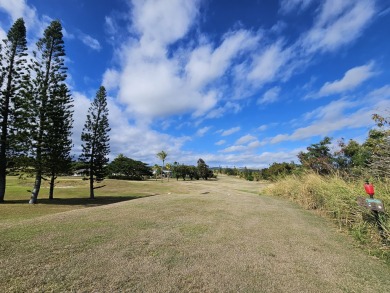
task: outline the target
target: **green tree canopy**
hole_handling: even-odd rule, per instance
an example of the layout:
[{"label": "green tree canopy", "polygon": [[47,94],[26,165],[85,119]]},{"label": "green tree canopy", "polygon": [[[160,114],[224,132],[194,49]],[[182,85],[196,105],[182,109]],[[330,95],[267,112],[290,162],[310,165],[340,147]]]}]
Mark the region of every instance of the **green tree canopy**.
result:
[{"label": "green tree canopy", "polygon": [[18,18],[8,32],[7,37],[3,42],[3,46],[0,45],[0,104],[1,110],[0,124],[1,122],[0,131],[0,202],[4,201],[6,186],[6,170],[8,163],[8,158],[7,153],[10,150],[9,145],[10,144],[9,129],[15,127],[14,123],[14,119],[18,112],[17,108],[20,103],[19,99],[21,98],[21,86],[26,68],[27,43],[26,38],[26,30],[24,22],[22,18]]},{"label": "green tree canopy", "polygon": [[318,143],[312,144],[307,148],[307,152],[301,152],[297,155],[302,165],[307,168],[312,170],[321,175],[330,174],[333,169],[333,157],[330,151],[329,145],[331,144],[331,137],[326,137]]},{"label": "green tree canopy", "polygon": [[134,160],[123,155],[124,154],[119,154],[107,167],[110,178],[119,179],[138,180],[142,180],[144,176],[151,176],[152,174],[151,168],[147,164],[140,161]]},{"label": "green tree canopy", "polygon": [[[33,57],[28,67],[28,73],[23,83],[23,95],[24,99],[20,104],[20,109],[18,112],[19,119],[17,121],[18,137],[22,138],[18,147],[26,152],[24,153],[33,158],[33,165],[35,172],[35,181],[33,190],[31,196],[30,203],[36,203],[39,194],[41,183],[42,175],[56,173],[56,170],[50,168],[55,164],[60,165],[59,160],[54,164],[53,159],[58,157],[61,152],[61,158],[68,159],[71,144],[70,137],[71,127],[72,121],[71,98],[65,84],[67,67],[64,65],[65,53],[61,22],[57,21],[52,21],[49,26],[45,29],[43,37],[39,39],[36,45],[36,49],[33,53]],[[61,130],[63,133],[56,133]]]},{"label": "green tree canopy", "polygon": [[157,153],[157,157],[162,160],[162,168],[164,168],[164,164],[165,160],[166,159],[168,155],[165,151],[160,151],[162,152]]},{"label": "green tree canopy", "polygon": [[197,162],[197,166],[199,177],[204,179],[206,180],[211,177],[212,177],[212,172],[209,168],[209,167],[202,158],[199,158]]},{"label": "green tree canopy", "polygon": [[82,147],[82,153],[80,157],[80,160],[86,163],[86,167],[89,173],[90,187],[90,198],[94,199],[94,181],[99,182],[104,181],[105,171],[105,165],[109,162],[108,155],[110,151],[109,142],[109,131],[110,131],[108,119],[108,111],[105,88],[102,85],[97,92],[95,98],[88,111],[87,117],[81,137],[83,142]]}]

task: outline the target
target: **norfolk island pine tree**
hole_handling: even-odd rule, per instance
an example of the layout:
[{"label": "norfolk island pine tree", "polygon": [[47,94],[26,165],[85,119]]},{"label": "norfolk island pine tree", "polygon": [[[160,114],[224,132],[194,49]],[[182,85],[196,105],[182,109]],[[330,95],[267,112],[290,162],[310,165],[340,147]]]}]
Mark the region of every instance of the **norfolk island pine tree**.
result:
[{"label": "norfolk island pine tree", "polygon": [[26,70],[27,43],[26,38],[26,30],[23,18],[18,18],[9,31],[5,40],[3,40],[3,45],[0,49],[0,88],[1,118],[0,155],[0,202],[4,201],[6,186],[6,171],[8,163],[7,156],[7,152],[10,147],[9,137],[10,135],[9,130],[13,123],[12,118],[15,114],[15,105],[20,104],[16,101],[20,98],[22,80]]},{"label": "norfolk island pine tree", "polygon": [[104,180],[105,173],[104,169],[109,160],[107,157],[110,151],[108,131],[110,131],[108,119],[108,112],[106,94],[105,88],[102,85],[97,92],[96,96],[89,109],[83,131],[81,135],[81,140],[83,141],[82,148],[82,153],[80,157],[80,160],[86,163],[86,166],[89,172],[90,192],[90,198],[94,200],[94,181],[99,182]]},{"label": "norfolk island pine tree", "polygon": [[50,146],[55,143],[62,143],[59,141],[52,141],[55,137],[53,124],[54,116],[59,114],[52,107],[62,105],[63,97],[58,94],[64,90],[67,69],[64,64],[65,51],[61,23],[58,21],[52,21],[49,26],[45,29],[43,37],[39,39],[36,45],[36,49],[33,53],[33,57],[28,67],[28,73],[23,84],[23,93],[24,101],[20,103],[23,105],[20,115],[24,118],[19,120],[20,125],[18,130],[19,136],[25,137],[21,144],[23,144],[27,154],[32,159],[35,176],[34,186],[31,195],[30,203],[34,205],[37,201],[43,176],[47,172],[47,168],[51,149]]}]

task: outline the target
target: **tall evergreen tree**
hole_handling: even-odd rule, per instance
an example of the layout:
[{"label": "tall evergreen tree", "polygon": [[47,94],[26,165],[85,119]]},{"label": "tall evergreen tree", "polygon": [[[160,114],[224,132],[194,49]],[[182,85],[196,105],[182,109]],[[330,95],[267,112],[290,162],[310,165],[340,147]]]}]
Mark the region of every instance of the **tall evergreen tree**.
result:
[{"label": "tall evergreen tree", "polygon": [[[67,69],[64,64],[65,51],[61,23],[58,21],[52,21],[49,26],[45,29],[43,37],[36,43],[36,51],[33,52],[33,58],[29,67],[29,80],[24,83],[25,99],[23,116],[25,117],[24,122],[28,120],[28,125],[24,128],[25,132],[24,137],[28,136],[29,140],[24,140],[24,143],[28,143],[28,154],[33,157],[35,177],[34,187],[31,196],[30,203],[36,203],[39,193],[43,175],[49,173],[51,158],[59,152],[66,157],[69,149],[70,143],[68,138],[63,139],[70,136],[71,115],[70,104],[71,100],[65,85],[66,73]],[[63,149],[60,151],[54,148],[55,143],[59,149],[64,142]],[[61,122],[63,124],[60,128],[57,121],[66,120]],[[65,133],[57,134],[60,129]]]},{"label": "tall evergreen tree", "polygon": [[109,142],[109,131],[110,131],[108,119],[108,112],[105,87],[101,86],[97,92],[96,96],[89,109],[81,138],[83,142],[82,147],[82,153],[80,157],[80,160],[86,163],[89,175],[90,185],[90,198],[94,199],[94,181],[99,182],[104,181],[105,172],[104,168],[109,160],[107,157],[110,151]]},{"label": "tall evergreen tree", "polygon": [[59,174],[70,172],[72,159],[70,153],[72,146],[71,134],[73,119],[72,120],[73,108],[72,99],[66,84],[61,84],[59,88],[54,91],[48,102],[48,124],[49,128],[47,140],[47,155],[45,159],[43,171],[46,175],[50,176],[50,184],[49,199],[53,199],[54,194],[55,180]]},{"label": "tall evergreen tree", "polygon": [[12,118],[17,100],[20,96],[21,82],[26,71],[26,60],[27,52],[26,29],[23,19],[19,17],[8,32],[7,37],[3,42],[3,47],[0,47],[0,87],[1,119],[0,152],[0,202],[4,201],[6,186],[7,153],[9,146],[9,130]]}]

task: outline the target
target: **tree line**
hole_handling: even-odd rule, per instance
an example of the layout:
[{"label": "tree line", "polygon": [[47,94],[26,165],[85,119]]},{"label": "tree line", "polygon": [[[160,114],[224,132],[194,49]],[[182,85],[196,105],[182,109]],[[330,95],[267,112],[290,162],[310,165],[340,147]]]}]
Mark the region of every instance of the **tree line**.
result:
[{"label": "tree line", "polygon": [[[50,180],[49,198],[53,199],[55,180],[58,175],[69,172],[72,160],[70,153],[73,146],[71,138],[73,123],[73,99],[66,83],[67,71],[65,64],[65,49],[61,23],[56,20],[51,22],[35,45],[31,55],[28,54],[25,24],[23,18],[18,18],[9,30],[0,47],[0,94],[1,114],[0,121],[1,125],[0,144],[0,202],[4,201],[6,189],[6,180],[7,170],[16,170],[33,174],[35,178],[30,200],[32,204],[37,202],[42,180]],[[82,134],[82,154],[80,158],[88,170],[90,180],[90,197],[93,198],[93,182],[102,180],[102,168],[108,162],[109,144],[108,134],[109,130],[107,101],[105,87],[100,87],[93,102],[89,108]]]},{"label": "tree line", "polygon": [[106,167],[106,173],[109,178],[114,179],[137,180],[142,180],[150,178],[154,175],[157,181],[157,176],[162,179],[165,177],[169,179],[170,177],[178,179],[182,178],[184,180],[188,179],[192,180],[194,179],[198,180],[201,179],[207,180],[214,177],[213,172],[202,158],[198,158],[197,165],[198,166],[181,164],[177,162],[164,164],[165,160],[168,155],[164,150],[155,155],[162,160],[162,165],[155,164],[154,166],[150,166],[146,163],[132,159],[120,154],[111,162]]},{"label": "tree line", "polygon": [[190,165],[178,164],[180,163],[176,162],[173,164],[172,173],[173,177],[175,177],[178,181],[181,177],[184,181],[187,178],[191,180],[195,179],[198,180],[201,178],[205,180],[207,180],[214,177],[213,171],[212,171],[202,158],[199,158],[196,166]]},{"label": "tree line", "polygon": [[305,151],[300,152],[297,157],[300,163],[291,162],[273,163],[269,167],[257,170],[230,168],[219,168],[219,172],[223,174],[232,175],[249,180],[276,180],[282,177],[294,174],[301,174],[307,170],[310,170],[320,175],[328,175],[336,173],[344,177],[352,178],[367,177],[373,177],[379,179],[390,178],[390,119],[374,113],[373,119],[376,123],[376,127],[370,130],[367,137],[364,142],[360,143],[352,139],[346,142],[343,138],[336,143],[336,150],[332,150],[333,139],[327,136],[318,142],[307,147]]}]

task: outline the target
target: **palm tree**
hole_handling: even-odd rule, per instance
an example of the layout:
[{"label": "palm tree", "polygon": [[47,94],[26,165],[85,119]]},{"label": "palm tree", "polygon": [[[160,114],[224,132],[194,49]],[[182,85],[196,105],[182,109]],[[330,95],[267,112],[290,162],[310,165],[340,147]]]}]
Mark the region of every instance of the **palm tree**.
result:
[{"label": "palm tree", "polygon": [[162,152],[157,153],[157,157],[161,159],[162,161],[162,170],[161,177],[163,181],[163,176],[162,176],[164,168],[164,164],[165,160],[168,155],[165,151],[160,151]]},{"label": "palm tree", "polygon": [[169,172],[168,173],[168,181],[169,181],[171,173],[172,165],[169,163],[166,164],[166,168]]}]

